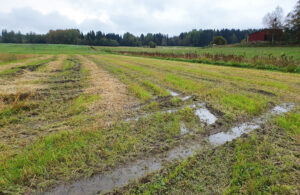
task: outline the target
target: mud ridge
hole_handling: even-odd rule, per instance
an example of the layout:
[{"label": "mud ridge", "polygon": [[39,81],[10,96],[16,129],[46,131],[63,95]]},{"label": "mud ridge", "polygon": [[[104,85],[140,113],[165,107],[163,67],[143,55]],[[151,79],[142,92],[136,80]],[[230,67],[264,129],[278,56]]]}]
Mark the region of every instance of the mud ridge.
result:
[{"label": "mud ridge", "polygon": [[270,96],[275,96],[277,95],[271,92],[266,91],[261,89],[256,89],[252,88],[248,90],[248,91],[256,93],[259,93],[263,95]]}]

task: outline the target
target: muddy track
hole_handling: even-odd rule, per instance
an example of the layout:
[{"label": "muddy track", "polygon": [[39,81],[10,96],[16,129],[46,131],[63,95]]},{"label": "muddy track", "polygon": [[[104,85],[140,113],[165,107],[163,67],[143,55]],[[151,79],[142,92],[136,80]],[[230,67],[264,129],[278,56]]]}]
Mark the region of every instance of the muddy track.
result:
[{"label": "muddy track", "polygon": [[148,175],[149,173],[159,171],[167,163],[171,163],[174,161],[181,160],[193,156],[198,151],[199,151],[205,147],[215,147],[231,141],[260,127],[270,119],[275,116],[291,111],[296,106],[292,103],[285,103],[275,107],[268,112],[248,122],[236,125],[226,132],[222,132],[206,137],[199,137],[188,143],[183,142],[177,147],[173,148],[173,149],[161,154],[157,154],[151,157],[139,159],[133,162],[130,162],[122,166],[116,168],[110,172],[94,175],[93,177],[79,180],[69,184],[64,184],[56,187],[50,192],[44,194],[94,194],[111,192],[116,188],[121,188],[129,184],[133,180],[138,180]]}]

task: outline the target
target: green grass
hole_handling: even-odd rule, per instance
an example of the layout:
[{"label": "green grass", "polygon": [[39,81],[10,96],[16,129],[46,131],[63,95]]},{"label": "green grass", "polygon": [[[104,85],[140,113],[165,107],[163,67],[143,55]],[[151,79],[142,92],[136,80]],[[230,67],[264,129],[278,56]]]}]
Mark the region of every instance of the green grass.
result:
[{"label": "green grass", "polygon": [[[215,108],[227,114],[232,118],[240,117],[242,118],[257,115],[267,110],[269,106],[279,101],[279,97],[289,100],[289,94],[299,92],[297,85],[298,75],[277,73],[270,71],[242,70],[237,68],[213,66],[202,64],[195,64],[183,62],[173,62],[169,61],[145,58],[114,55],[99,55],[92,58],[103,68],[116,75],[126,84],[129,85],[133,82],[139,86],[134,94],[138,97],[145,100],[150,95],[145,95],[144,90],[148,91],[149,94],[153,95],[157,94],[153,88],[145,85],[145,82],[157,83],[160,90],[173,89],[177,91],[186,93],[190,95],[196,95],[204,101],[209,103]],[[291,77],[295,78],[291,80],[283,78],[292,76]],[[260,91],[261,93],[255,92]]]},{"label": "green grass", "polygon": [[87,94],[83,94],[81,95],[75,99],[74,100],[73,104],[71,108],[71,112],[74,113],[79,113],[84,111],[89,104],[99,99],[100,98],[99,95],[91,95]]},{"label": "green grass", "polygon": [[247,59],[251,59],[257,56],[267,59],[271,57],[277,57],[279,60],[282,56],[286,56],[288,59],[292,57],[296,61],[296,65],[291,64],[286,67],[280,67],[285,61],[279,64],[268,64],[268,61],[256,61],[255,64],[249,63],[245,60],[242,62],[237,62],[233,61],[225,62],[221,60],[216,61],[209,59],[203,59],[199,60],[195,59],[187,59],[167,58],[165,59],[171,60],[191,62],[211,64],[225,66],[231,66],[245,68],[254,68],[290,72],[294,72],[299,73],[300,71],[299,63],[300,57],[299,53],[300,53],[299,47],[240,47],[236,46],[207,48],[187,47],[159,47],[154,49],[137,47],[97,47],[97,50],[92,49],[88,46],[77,45],[49,44],[2,44],[0,46],[0,52],[4,52],[12,55],[19,54],[94,54],[108,52],[136,52],[162,53],[179,54],[191,53],[204,54],[217,54],[228,55],[243,56]]},{"label": "green grass", "polygon": [[20,65],[16,67],[4,70],[1,72],[0,73],[0,77],[2,76],[6,76],[15,75],[20,72],[24,69],[35,70],[37,66],[43,65],[47,63],[48,63],[54,59],[52,58],[47,58],[49,59],[40,60],[32,62],[29,63],[24,65]]},{"label": "green grass", "polygon": [[187,92],[199,91],[204,87],[199,83],[195,82],[194,80],[182,77],[178,76],[180,75],[175,75],[168,73],[165,77],[165,81],[169,83],[174,87],[180,90],[180,91]]},{"label": "green grass", "polygon": [[276,120],[277,125],[282,128],[286,131],[297,135],[298,134],[299,136],[300,132],[300,114],[296,113],[292,113],[288,114],[284,115],[286,116],[278,117]]},{"label": "green grass", "polygon": [[[110,53],[118,53],[126,55],[142,56],[159,59],[197,63],[201,63],[224,66],[229,66],[242,68],[259,69],[287,72],[300,73],[300,67],[299,63],[300,61],[298,53],[299,51],[298,47],[250,47],[233,47],[228,47],[203,48],[169,47],[161,47],[156,49],[142,48],[119,47],[117,48],[99,47],[98,50]],[[197,54],[198,57],[187,55],[185,54]],[[276,51],[281,51],[281,54],[277,53]]]},{"label": "green grass", "polygon": [[113,165],[128,155],[134,155],[139,151],[144,151],[153,147],[154,140],[168,140],[167,143],[162,143],[161,148],[165,145],[175,144],[173,137],[180,133],[179,126],[180,117],[189,120],[188,110],[183,112],[168,114],[156,114],[152,116],[133,123],[114,125],[107,131],[100,129],[79,129],[71,131],[65,131],[41,137],[36,141],[20,151],[17,155],[6,158],[0,165],[0,186],[6,193],[23,193],[28,188],[42,188],[56,182],[58,178],[65,180],[78,177],[84,174],[89,175],[95,171],[100,171],[109,166]]},{"label": "green grass", "polygon": [[[300,116],[294,112],[285,116],[278,117],[277,121],[285,120],[286,122],[283,128],[281,124],[277,125],[270,123],[263,129],[253,133],[248,137],[238,139],[232,143],[228,143],[215,149],[204,149],[194,156],[182,162],[176,163],[168,167],[137,182],[133,182],[128,186],[122,189],[117,190],[117,193],[130,194],[297,194],[299,187],[299,173],[295,170],[299,169],[298,159],[299,153],[297,140],[294,139],[295,134],[290,134],[290,128],[300,127],[297,123],[295,126],[293,117]],[[286,121],[286,118],[291,116],[292,119]]]},{"label": "green grass", "polygon": [[[90,176],[146,156],[165,152],[183,142],[188,143],[213,133],[219,129],[226,129],[241,121],[247,121],[256,116],[283,102],[295,102],[295,111],[276,117],[249,136],[213,149],[203,142],[203,150],[191,158],[168,166],[158,173],[154,173],[137,183],[133,183],[119,191],[126,194],[217,194],[229,193],[254,194],[263,193],[292,194],[296,192],[299,179],[297,160],[299,160],[299,105],[300,100],[299,75],[279,72],[237,68],[157,59],[96,53],[85,46],[51,45],[18,45],[2,44],[0,49],[15,53],[29,52],[38,53],[68,53],[67,57],[60,65],[60,69],[56,71],[45,68],[40,72],[40,79],[29,84],[43,85],[29,97],[15,105],[6,99],[9,95],[0,93],[0,104],[1,108],[0,119],[0,193],[33,193],[64,182],[70,182],[81,177]],[[87,77],[92,73],[82,67],[82,62],[74,54],[92,54],[87,59],[93,60],[99,68],[105,70],[125,84],[129,94],[140,99],[141,110],[127,109],[119,113],[103,112],[99,113],[90,106],[104,100],[99,90],[95,94],[86,89],[92,85]],[[205,127],[194,113],[194,109],[187,107],[196,102],[205,102],[208,107],[219,119],[215,126]],[[23,75],[6,74],[2,79],[12,86]],[[181,136],[180,126],[182,122],[196,134]],[[171,97],[167,89],[171,89],[183,95],[179,97]],[[159,48],[157,49],[176,50],[202,49],[196,48]],[[177,108],[183,108],[173,113],[160,112]],[[186,95],[192,95],[191,99],[184,101],[179,98]],[[139,120],[123,121],[129,117],[133,119],[140,115]],[[29,67],[41,63],[37,61],[25,65]],[[61,58],[48,57],[55,61]],[[234,52],[234,48],[225,48]],[[265,52],[272,52],[273,47]],[[249,48],[249,56],[253,55]]]},{"label": "green grass", "polygon": [[246,112],[251,115],[256,115],[260,113],[264,110],[266,109],[267,103],[267,99],[258,96],[254,97],[251,97],[240,94],[236,94],[232,95],[226,95],[222,100],[223,105],[229,109],[230,108],[234,109],[232,111],[234,112],[237,108],[237,110],[241,110]]},{"label": "green grass", "polygon": [[88,46],[67,45],[59,44],[60,45],[52,44],[5,44],[1,43],[0,46],[0,52],[10,53],[19,54],[87,54],[100,53],[93,50]]},{"label": "green grass", "polygon": [[150,93],[142,88],[140,85],[133,83],[132,82],[129,86],[129,90],[137,97],[144,101],[150,100],[152,97]]},{"label": "green grass", "polygon": [[[125,83],[128,87],[131,94],[138,98],[142,101],[147,101],[151,99],[153,94],[157,93],[158,92],[154,90],[157,90],[162,93],[164,92],[164,90],[153,84],[142,82],[137,78],[136,79],[136,75],[132,75],[121,67],[118,67],[112,66],[106,63],[100,62],[96,60],[95,59],[96,64],[97,62],[99,66],[103,67],[110,72],[111,72],[119,76],[120,80]],[[146,88],[150,89],[148,90],[144,89]],[[150,92],[152,91],[153,93]],[[150,86],[151,84],[151,88]]]},{"label": "green grass", "polygon": [[274,56],[279,57],[284,54],[288,56],[292,56],[295,60],[300,60],[300,47],[288,47],[285,46],[281,47],[216,47],[210,48],[188,47],[158,47],[154,49],[152,48],[127,47],[95,47],[100,50],[105,51],[120,51],[149,52],[172,53],[196,53],[201,54],[205,53],[218,54],[223,54],[228,55],[232,54],[237,55],[244,55],[249,58],[251,58],[255,56],[263,56],[267,57],[270,55]]},{"label": "green grass", "polygon": [[[245,55],[250,58],[257,56],[267,56],[272,55],[278,57],[284,54],[288,56],[293,56],[295,60],[300,60],[300,47],[219,47],[209,48],[187,47],[158,47],[154,49],[152,48],[130,47],[95,47],[102,51],[143,51],[150,52],[173,53],[201,53],[224,54],[228,55],[230,54],[241,55]],[[6,44],[0,43],[0,52],[20,54],[88,54],[99,53],[99,51],[95,51],[88,46],[74,45],[68,45],[58,44],[60,45],[52,44]]]},{"label": "green grass", "polygon": [[154,92],[155,95],[162,96],[167,96],[171,94],[166,90],[167,89],[162,88],[159,86],[150,81],[147,80],[142,82],[144,86],[145,86],[150,89],[150,90]]},{"label": "green grass", "polygon": [[[275,143],[271,143],[267,140],[261,138],[255,134],[250,139],[238,141],[235,149],[235,153],[237,160],[233,167],[231,186],[226,190],[226,194],[240,193],[255,194],[263,192],[267,192],[273,194],[292,194],[296,191],[297,187],[292,184],[292,177],[297,175],[297,173],[290,172],[293,170],[293,166],[299,167],[292,159],[296,157],[297,153],[293,155],[289,155],[287,151],[281,151],[285,149],[289,151],[292,147],[283,142],[283,140],[299,135],[300,131],[299,114],[295,113],[291,113],[278,117],[276,120],[278,127],[280,127],[287,133],[293,133],[293,135],[284,134],[279,136],[279,141],[277,138],[277,142],[281,142],[283,146],[278,145]],[[281,162],[278,167],[278,162]]]},{"label": "green grass", "polygon": [[[21,102],[19,102],[7,108],[0,112],[0,120],[8,120],[13,116],[19,113],[20,112],[28,110],[30,110],[30,107],[32,106],[25,104],[27,103]],[[14,118],[13,119],[14,121]]]},{"label": "green grass", "polygon": [[8,69],[1,72],[0,71],[0,76],[9,75],[13,75],[19,72],[20,71],[22,70],[18,68],[14,68],[12,69]]},{"label": "green grass", "polygon": [[0,66],[3,65],[4,65],[15,62],[21,62],[27,60],[27,59],[35,57],[35,56],[30,54],[30,55],[23,54],[7,53],[0,53]]},{"label": "green grass", "polygon": [[[102,138],[93,134],[85,133],[82,137],[77,134],[70,135],[68,132],[61,132],[56,135],[52,135],[40,140],[40,141],[29,147],[23,150],[22,154],[18,155],[13,159],[7,161],[1,166],[0,170],[1,174],[0,183],[2,187],[6,186],[7,192],[11,191],[24,193],[21,186],[27,186],[34,182],[35,178],[42,180],[43,176],[46,181],[49,179],[49,169],[51,168],[58,167],[55,174],[62,174],[66,176],[77,169],[70,170],[65,168],[72,166],[80,167],[81,169],[88,168],[79,162],[88,160],[87,159],[96,161],[96,157],[91,154],[87,153],[90,146],[91,140]],[[50,175],[54,174],[53,171]]]},{"label": "green grass", "polygon": [[69,60],[65,60],[64,63],[63,68],[62,66],[62,71],[66,71],[74,67],[74,65],[75,65],[73,61]]}]

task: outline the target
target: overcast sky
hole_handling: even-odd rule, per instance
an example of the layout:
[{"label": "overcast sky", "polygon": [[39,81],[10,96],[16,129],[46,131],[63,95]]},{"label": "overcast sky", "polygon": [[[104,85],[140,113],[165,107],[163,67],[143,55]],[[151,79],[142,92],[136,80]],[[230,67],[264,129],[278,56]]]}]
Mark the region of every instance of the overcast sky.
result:
[{"label": "overcast sky", "polygon": [[19,31],[26,33],[31,31],[39,33],[45,33],[50,29],[56,29],[77,28],[84,32],[92,30],[98,31],[99,30],[106,33],[110,32],[119,33],[130,32],[136,34],[145,33],[149,32],[154,33],[160,32],[165,34],[174,35],[194,29],[211,29],[234,28],[244,29],[253,28],[263,28],[262,19],[265,14],[274,10],[278,6],[282,7],[285,15],[295,6],[297,0],[0,0],[0,29],[5,29]]}]

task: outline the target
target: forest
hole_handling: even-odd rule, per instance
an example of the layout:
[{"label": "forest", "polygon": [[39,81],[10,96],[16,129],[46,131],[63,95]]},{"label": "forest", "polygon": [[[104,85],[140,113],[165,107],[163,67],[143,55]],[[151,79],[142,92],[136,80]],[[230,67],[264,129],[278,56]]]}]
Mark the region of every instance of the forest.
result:
[{"label": "forest", "polygon": [[122,35],[111,33],[106,34],[100,31],[95,32],[91,31],[85,34],[77,29],[68,29],[64,30],[51,30],[45,34],[38,34],[31,32],[32,33],[23,34],[20,32],[16,32],[12,31],[2,30],[1,42],[6,43],[37,43],[42,44],[46,43],[51,44],[69,44],[84,45],[107,46],[148,46],[152,42],[159,46],[204,46],[209,45],[212,40],[214,36],[222,36],[226,39],[229,44],[239,43],[244,39],[246,39],[247,35],[258,30],[253,29],[243,30],[236,29],[208,30],[193,30],[189,32],[183,32],[178,36],[174,36],[170,37],[167,35],[160,33],[154,33],[156,34],[149,33],[145,35],[136,36],[128,32]]},{"label": "forest", "polygon": [[[262,29],[249,29],[245,30],[235,29],[223,29],[219,30],[213,29],[205,29],[207,30],[199,29],[200,30],[194,29],[188,32],[183,32],[176,36],[169,36],[168,34],[156,33],[147,33],[146,35],[142,34],[138,36],[128,32],[122,35],[113,33],[105,33],[101,31],[91,31],[87,33],[82,32],[78,29],[64,29],[50,30],[45,34],[38,34],[33,32],[22,34],[20,31],[16,32],[3,29],[0,38],[0,43],[11,43],[56,44],[90,45],[93,46],[147,46],[151,47],[160,46],[191,46],[198,47],[210,45],[215,37],[220,37],[224,40],[226,44],[233,44],[242,42],[246,42],[247,36],[248,35]],[[272,31],[278,31],[282,32],[280,38],[276,41],[280,43],[289,44],[293,43],[294,44],[300,42],[300,2],[298,1],[295,7],[287,16],[283,17],[283,11],[281,7],[277,7],[273,12],[267,13],[263,19],[264,27]]]}]

